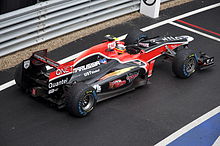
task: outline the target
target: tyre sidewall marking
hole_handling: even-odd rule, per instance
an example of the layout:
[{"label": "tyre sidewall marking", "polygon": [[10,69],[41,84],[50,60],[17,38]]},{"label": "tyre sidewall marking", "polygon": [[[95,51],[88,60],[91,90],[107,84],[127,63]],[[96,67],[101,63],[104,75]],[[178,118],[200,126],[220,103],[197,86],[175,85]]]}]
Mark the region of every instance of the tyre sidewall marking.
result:
[{"label": "tyre sidewall marking", "polygon": [[193,59],[195,62],[196,64],[196,59],[195,54],[192,54],[188,56],[184,62],[183,67],[183,72],[186,77],[188,77],[195,72],[196,66],[195,67],[193,71],[191,72],[187,72],[186,69],[186,65],[185,61],[187,61],[191,58],[193,58]]},{"label": "tyre sidewall marking", "polygon": [[96,97],[93,95],[95,95],[91,89],[90,91],[86,91],[80,99],[80,101],[78,103],[78,107],[80,114],[85,115],[93,110],[95,101],[94,100],[94,102],[91,108],[87,110],[86,111],[82,109],[82,97],[83,99],[85,95],[90,94],[90,97],[91,95],[94,99],[95,100],[96,100]]}]

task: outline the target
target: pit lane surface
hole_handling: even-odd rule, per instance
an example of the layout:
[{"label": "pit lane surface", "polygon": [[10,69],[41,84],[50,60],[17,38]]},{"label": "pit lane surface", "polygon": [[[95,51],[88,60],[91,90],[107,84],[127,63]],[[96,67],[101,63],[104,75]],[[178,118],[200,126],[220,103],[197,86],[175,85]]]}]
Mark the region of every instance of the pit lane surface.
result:
[{"label": "pit lane surface", "polygon": [[[196,39],[189,45],[198,50],[205,51],[211,56],[215,56],[216,66],[211,69],[199,72],[191,78],[186,80],[175,78],[172,73],[170,64],[159,61],[157,61],[151,81],[152,85],[146,86],[112,99],[108,100],[97,105],[94,111],[88,117],[80,119],[72,117],[64,111],[57,111],[50,107],[44,102],[34,100],[20,91],[16,86],[0,91],[0,145],[152,145],[157,143],[182,127],[187,124],[216,107],[220,104],[219,92],[220,83],[219,74],[220,68],[218,64],[220,63],[220,57],[219,42],[211,39],[169,24],[167,24],[148,31],[149,35],[190,35]],[[81,51],[102,41],[104,35],[110,33],[119,36],[125,34],[134,27],[139,29],[145,27],[146,23],[151,24],[175,16],[173,13],[177,15],[200,7],[210,5],[219,1],[211,1],[202,3],[198,2],[193,2],[187,5],[163,11],[159,19],[154,20],[144,17],[110,28],[76,41],[48,54],[55,60],[59,60]],[[220,10],[218,7],[183,19],[182,20],[192,23],[211,30],[220,34],[218,16]],[[11,80],[12,79],[13,69],[1,73],[1,84]]]}]

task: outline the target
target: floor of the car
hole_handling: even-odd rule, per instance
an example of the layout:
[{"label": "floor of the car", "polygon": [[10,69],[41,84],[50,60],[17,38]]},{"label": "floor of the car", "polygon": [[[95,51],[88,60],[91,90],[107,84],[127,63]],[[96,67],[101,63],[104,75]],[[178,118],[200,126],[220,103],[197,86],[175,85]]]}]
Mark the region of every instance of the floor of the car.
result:
[{"label": "floor of the car", "polygon": [[103,93],[99,93],[98,96],[99,100],[98,98],[98,102],[103,101],[110,98],[123,94],[130,91],[135,90],[135,88],[146,85],[147,83],[147,81],[145,79],[137,78],[134,82],[125,87],[110,91]]}]

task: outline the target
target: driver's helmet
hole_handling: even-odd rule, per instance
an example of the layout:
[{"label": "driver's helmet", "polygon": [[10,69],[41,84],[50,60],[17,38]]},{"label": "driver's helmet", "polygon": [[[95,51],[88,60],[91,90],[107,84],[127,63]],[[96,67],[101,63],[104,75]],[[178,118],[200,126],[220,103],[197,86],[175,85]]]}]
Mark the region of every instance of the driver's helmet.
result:
[{"label": "driver's helmet", "polygon": [[117,53],[121,54],[125,53],[126,49],[126,47],[122,44],[117,44],[115,48],[114,49]]}]

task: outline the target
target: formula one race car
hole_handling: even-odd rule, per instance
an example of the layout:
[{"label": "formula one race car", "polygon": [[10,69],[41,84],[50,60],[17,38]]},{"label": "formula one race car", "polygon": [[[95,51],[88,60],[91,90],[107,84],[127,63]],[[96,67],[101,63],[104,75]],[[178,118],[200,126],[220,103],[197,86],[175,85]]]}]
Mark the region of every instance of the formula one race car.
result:
[{"label": "formula one race car", "polygon": [[34,97],[41,97],[55,104],[59,108],[65,107],[73,116],[84,117],[93,110],[97,102],[116,96],[135,89],[148,83],[149,78],[151,77],[155,60],[162,55],[166,59],[172,60],[172,70],[177,77],[184,78],[188,78],[197,70],[206,68],[212,66],[214,63],[214,58],[210,57],[203,53],[197,55],[194,50],[188,47],[188,43],[194,39],[189,36],[184,36],[172,37],[174,36],[148,38],[146,35],[132,32],[126,36],[125,41],[120,41],[110,35],[105,36],[107,40],[100,44],[92,47],[73,60],[64,64],[60,64],[48,58],[46,50],[36,52],[28,59],[23,61],[18,67],[15,74],[15,81],[19,87]]}]

